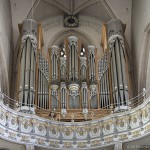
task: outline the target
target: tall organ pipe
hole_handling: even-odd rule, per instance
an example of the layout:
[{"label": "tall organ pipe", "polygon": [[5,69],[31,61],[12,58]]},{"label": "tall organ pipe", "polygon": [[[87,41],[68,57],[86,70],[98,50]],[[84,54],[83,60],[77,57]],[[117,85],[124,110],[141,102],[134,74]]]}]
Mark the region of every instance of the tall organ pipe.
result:
[{"label": "tall organ pipe", "polygon": [[52,49],[51,56],[52,72],[52,81],[54,81],[58,80],[58,53],[59,47],[57,46],[52,46],[51,49]]},{"label": "tall organ pipe", "polygon": [[87,70],[86,57],[80,57],[80,72],[81,80],[84,80],[82,81],[86,80],[86,70],[87,72],[86,68]]},{"label": "tall organ pipe", "polygon": [[82,107],[83,109],[87,109],[88,107],[88,92],[87,83],[86,82],[82,82],[81,90],[82,98]]},{"label": "tall organ pipe", "polygon": [[60,57],[60,76],[61,80],[65,80],[66,78],[66,57]]},{"label": "tall organ pipe", "polygon": [[41,108],[48,109],[49,107],[48,101],[49,99],[48,93],[49,95],[48,88],[48,84],[49,78],[48,73],[49,75],[48,63],[47,59],[44,57],[43,57],[42,53],[39,53],[39,64],[38,68],[39,66],[38,71],[38,101],[37,105],[38,103],[38,108]]},{"label": "tall organ pipe", "polygon": [[69,44],[68,43],[69,53],[69,57],[70,55],[69,60],[69,80],[72,81],[76,81],[78,78],[78,38],[74,36],[72,36],[68,38]]},{"label": "tall organ pipe", "polygon": [[51,49],[51,59],[52,71],[52,75],[51,90],[51,107],[54,108],[58,108],[58,55],[59,47],[57,46],[52,46]]},{"label": "tall organ pipe", "polygon": [[88,53],[89,59],[88,58],[89,64],[89,77],[91,82],[94,82],[96,78],[96,76],[95,72],[96,74],[95,69],[95,64],[96,66],[95,61],[95,47],[91,45],[89,46],[88,47],[88,51],[89,55]]},{"label": "tall organ pipe", "polygon": [[36,59],[37,41],[37,22],[31,19],[27,19],[22,22],[21,36],[22,34],[21,41],[21,56],[20,60],[21,66],[20,71],[19,96],[19,100],[21,104],[21,110],[25,111],[27,110],[28,112],[29,108],[33,107],[35,94],[35,67]]},{"label": "tall organ pipe", "polygon": [[66,93],[67,95],[66,91],[67,93],[66,88],[66,83],[65,82],[61,82],[61,86],[60,84],[61,88],[60,87],[61,92],[61,109],[66,109],[66,96],[67,98]]},{"label": "tall organ pipe", "polygon": [[110,60],[111,64],[110,64],[111,69],[112,83],[113,81],[112,86],[114,102],[115,103],[117,108],[116,110],[121,109],[121,106],[125,106],[128,104],[126,103],[129,98],[127,80],[126,76],[127,72],[125,65],[126,63],[125,53],[126,53],[124,41],[124,30],[123,25],[121,21],[117,19],[115,19],[107,23],[107,29],[108,45],[110,50],[111,56]]}]

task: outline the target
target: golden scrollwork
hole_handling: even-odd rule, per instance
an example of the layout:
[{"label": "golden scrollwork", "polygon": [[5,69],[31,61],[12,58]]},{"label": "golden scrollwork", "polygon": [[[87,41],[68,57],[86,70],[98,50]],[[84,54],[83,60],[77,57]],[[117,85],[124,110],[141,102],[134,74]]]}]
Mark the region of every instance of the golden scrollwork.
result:
[{"label": "golden scrollwork", "polygon": [[95,140],[91,142],[92,147],[93,146],[96,146],[100,144],[101,143],[100,140]]},{"label": "golden scrollwork", "polygon": [[120,135],[119,136],[119,140],[124,140],[128,139],[128,135],[126,134],[122,134]]},{"label": "golden scrollwork", "polygon": [[146,126],[143,128],[147,131],[150,130],[150,124]]},{"label": "golden scrollwork", "polygon": [[70,142],[65,142],[63,143],[65,148],[71,148],[72,147],[72,143]]},{"label": "golden scrollwork", "polygon": [[59,146],[59,142],[57,141],[50,141],[50,145],[54,147],[58,147]]},{"label": "golden scrollwork", "polygon": [[0,128],[0,134],[3,135],[5,130],[2,128]]},{"label": "golden scrollwork", "polygon": [[13,132],[9,132],[9,138],[14,139],[15,139],[17,134]]},{"label": "golden scrollwork", "polygon": [[78,142],[78,147],[82,148],[86,147],[86,142]]},{"label": "golden scrollwork", "polygon": [[104,139],[105,143],[106,141],[107,143],[112,141],[113,139],[113,137],[108,137]]},{"label": "golden scrollwork", "polygon": [[44,145],[45,144],[44,140],[45,141],[44,139],[40,138],[36,138],[37,143],[41,145]]},{"label": "golden scrollwork", "polygon": [[29,142],[29,136],[22,135],[21,138],[22,138],[21,141],[25,142]]},{"label": "golden scrollwork", "polygon": [[135,130],[137,131],[132,132],[132,136],[135,137],[140,136],[141,135],[140,130]]}]

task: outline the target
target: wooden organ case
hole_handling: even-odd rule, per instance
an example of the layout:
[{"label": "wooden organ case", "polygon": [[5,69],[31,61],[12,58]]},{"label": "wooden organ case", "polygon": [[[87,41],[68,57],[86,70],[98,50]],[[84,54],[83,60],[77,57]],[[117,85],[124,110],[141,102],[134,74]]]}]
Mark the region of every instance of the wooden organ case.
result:
[{"label": "wooden organ case", "polygon": [[17,95],[19,103],[19,110],[26,113],[35,113],[40,116],[61,121],[78,121],[89,120],[102,117],[109,114],[113,111],[118,111],[127,109],[129,96],[128,87],[128,80],[129,82],[128,74],[127,59],[124,41],[124,28],[120,20],[114,20],[103,26],[102,35],[102,46],[104,50],[104,55],[98,62],[97,57],[97,49],[92,45],[85,47],[83,47],[82,43],[78,37],[72,36],[68,37],[63,44],[60,46],[53,45],[46,53],[43,49],[43,42],[42,29],[41,25],[36,23],[36,21],[26,18],[20,26],[20,34],[21,40],[18,69],[18,84],[17,88],[18,90]]}]

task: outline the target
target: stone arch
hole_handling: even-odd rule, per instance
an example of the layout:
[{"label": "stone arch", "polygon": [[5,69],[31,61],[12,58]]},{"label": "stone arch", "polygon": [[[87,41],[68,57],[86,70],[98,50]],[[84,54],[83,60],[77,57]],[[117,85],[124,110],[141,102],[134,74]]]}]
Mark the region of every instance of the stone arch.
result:
[{"label": "stone arch", "polygon": [[96,46],[96,45],[91,37],[90,37],[85,33],[81,32],[83,31],[78,31],[73,29],[69,29],[67,30],[65,29],[59,32],[54,36],[53,37],[50,41],[49,43],[49,47],[48,45],[49,49],[52,45],[57,45],[59,46],[64,40],[65,39],[70,36],[77,36],[80,40],[81,38],[82,44],[83,42],[85,46],[91,45]]}]

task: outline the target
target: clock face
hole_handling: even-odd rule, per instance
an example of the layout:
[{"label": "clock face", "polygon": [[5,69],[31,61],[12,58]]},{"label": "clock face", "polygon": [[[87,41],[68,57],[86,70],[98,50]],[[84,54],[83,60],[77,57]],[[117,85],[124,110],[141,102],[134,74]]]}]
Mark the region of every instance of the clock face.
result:
[{"label": "clock face", "polygon": [[78,27],[79,26],[79,22],[77,16],[69,15],[70,16],[65,16],[64,19],[64,26],[67,27]]}]

